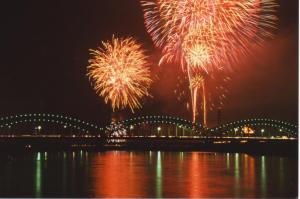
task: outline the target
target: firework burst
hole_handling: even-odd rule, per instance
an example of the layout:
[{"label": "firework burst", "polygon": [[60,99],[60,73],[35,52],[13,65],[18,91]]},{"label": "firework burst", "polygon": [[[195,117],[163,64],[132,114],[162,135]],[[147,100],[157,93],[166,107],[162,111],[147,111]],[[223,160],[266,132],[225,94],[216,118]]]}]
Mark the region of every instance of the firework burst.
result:
[{"label": "firework burst", "polygon": [[141,108],[140,99],[145,96],[149,96],[148,90],[152,81],[150,77],[150,70],[147,61],[147,57],[142,49],[141,45],[137,43],[134,39],[130,37],[123,39],[115,38],[113,35],[112,41],[102,42],[102,47],[100,47],[95,50],[91,49],[90,53],[92,57],[89,61],[88,72],[87,74],[91,80],[96,91],[99,96],[104,97],[105,103],[110,102],[113,109],[123,109],[129,107],[133,113],[134,109]]},{"label": "firework burst", "polygon": [[[194,50],[194,44],[198,43],[198,50],[203,47],[210,49],[210,66],[217,66],[221,63],[228,65],[237,60],[237,54],[241,54],[245,55],[249,54],[249,47],[255,45],[260,45],[265,38],[273,36],[271,33],[275,26],[277,18],[274,14],[277,5],[274,0],[213,0],[209,1],[205,0],[184,0],[180,1],[168,0],[145,0],[141,1],[144,11],[145,25],[153,40],[156,46],[163,48],[163,55],[160,63],[180,60],[180,64],[190,64],[184,56],[190,56],[189,52]],[[206,55],[200,64],[205,64],[207,57]]]},{"label": "firework burst", "polygon": [[[144,11],[145,25],[156,46],[161,48],[163,53],[160,63],[178,61],[186,72],[190,82],[190,86],[193,108],[193,118],[195,118],[196,108],[196,100],[199,87],[194,85],[200,83],[202,88],[203,102],[203,106],[206,106],[205,80],[202,80],[204,73],[209,74],[217,70],[230,68],[235,63],[241,60],[241,56],[247,56],[251,51],[252,47],[259,46],[267,38],[272,37],[272,32],[276,25],[277,17],[274,15],[277,5],[274,0],[183,0],[179,1],[169,0],[145,0],[141,2]],[[204,112],[202,117],[206,118],[206,107],[203,107]]]}]

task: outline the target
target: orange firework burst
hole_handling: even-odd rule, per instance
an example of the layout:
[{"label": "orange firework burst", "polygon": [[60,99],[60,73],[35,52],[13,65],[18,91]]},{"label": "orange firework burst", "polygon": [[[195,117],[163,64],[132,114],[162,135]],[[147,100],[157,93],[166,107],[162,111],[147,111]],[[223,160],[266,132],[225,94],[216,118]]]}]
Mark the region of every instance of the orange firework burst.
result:
[{"label": "orange firework burst", "polygon": [[[144,9],[145,24],[155,44],[163,49],[163,56],[161,62],[166,61],[168,62],[173,61],[180,60],[181,64],[189,64],[185,56],[189,57],[189,47],[192,52],[194,47],[202,54],[203,47],[210,50],[210,67],[215,66],[219,67],[220,62],[227,65],[234,61],[237,61],[237,53],[247,55],[249,52],[249,46],[258,45],[267,37],[272,36],[271,32],[275,26],[277,18],[274,14],[277,5],[274,0],[202,0],[184,0],[180,1],[168,0],[145,0],[141,2]],[[205,60],[200,62],[199,55],[197,59],[207,70],[207,56],[202,56]],[[193,45],[198,44],[198,47]]]},{"label": "orange firework burst", "polygon": [[[218,70],[230,67],[234,63],[240,60],[240,55],[244,56],[250,54],[252,46],[260,46],[264,39],[272,36],[272,31],[275,27],[277,18],[274,14],[277,5],[274,0],[183,0],[179,1],[169,0],[141,0],[144,11],[145,25],[153,40],[156,46],[162,48],[163,54],[159,64],[166,62],[179,61],[184,71],[187,71],[188,76],[190,83],[193,108],[193,118],[195,118],[196,99],[197,95],[198,87],[193,87],[194,82],[199,82],[194,77],[202,77],[204,73],[209,74],[214,70]],[[203,97],[203,107],[206,105],[204,80],[201,80],[202,93]],[[206,119],[206,111],[205,111],[202,116]],[[206,106],[202,109],[206,110]]]},{"label": "orange firework burst", "polygon": [[88,74],[87,74],[92,81],[97,94],[103,97],[106,103],[110,101],[113,109],[123,109],[129,106],[132,112],[136,109],[141,107],[140,99],[144,96],[149,96],[148,90],[152,81],[150,77],[150,70],[147,61],[147,57],[142,49],[141,45],[137,43],[134,39],[130,37],[123,39],[118,39],[113,36],[112,41],[102,42],[102,47],[95,50],[90,50],[92,57],[89,61]]}]

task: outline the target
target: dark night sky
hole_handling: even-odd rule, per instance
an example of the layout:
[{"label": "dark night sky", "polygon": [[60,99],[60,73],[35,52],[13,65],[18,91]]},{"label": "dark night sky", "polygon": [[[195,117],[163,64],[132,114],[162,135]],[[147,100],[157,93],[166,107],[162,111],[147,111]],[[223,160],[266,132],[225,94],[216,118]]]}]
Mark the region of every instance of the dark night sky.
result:
[{"label": "dark night sky", "polygon": [[[112,34],[119,36],[133,36],[143,43],[156,63],[160,51],[154,50],[152,42],[144,27],[142,11],[138,0],[66,0],[62,1],[54,0],[28,0],[24,1],[14,0],[10,1],[1,1],[0,20],[1,27],[0,46],[1,53],[0,66],[0,88],[1,92],[0,105],[0,115],[34,112],[44,112],[65,114],[75,116],[84,120],[104,123],[111,118],[111,110],[109,105],[105,105],[102,99],[95,94],[86,76],[87,61],[89,57],[88,49],[97,47],[101,41],[110,39]],[[256,117],[266,117],[297,122],[298,110],[298,0],[279,0],[280,7],[278,11],[279,20],[279,27],[273,40],[267,41],[263,51],[236,67],[231,76],[233,81],[228,85],[229,91],[222,116],[226,121]],[[144,108],[135,114],[158,114],[171,115],[189,118],[191,114],[184,111],[184,106],[175,100],[173,93],[175,87],[179,64],[175,64],[162,68],[152,65],[153,74],[160,79],[153,85],[152,92],[153,98],[144,100]],[[216,112],[210,112],[210,123],[214,123],[216,119]]]}]

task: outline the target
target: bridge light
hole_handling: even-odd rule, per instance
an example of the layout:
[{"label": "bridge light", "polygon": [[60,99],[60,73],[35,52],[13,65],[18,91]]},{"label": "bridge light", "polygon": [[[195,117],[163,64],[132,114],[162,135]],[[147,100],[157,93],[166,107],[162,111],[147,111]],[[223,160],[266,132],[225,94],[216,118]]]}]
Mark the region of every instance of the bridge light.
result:
[{"label": "bridge light", "polygon": [[38,126],[37,129],[40,130],[43,128],[40,126]]},{"label": "bridge light", "polygon": [[261,132],[264,133],[266,131],[263,129],[261,129]]},{"label": "bridge light", "polygon": [[130,125],[130,130],[134,129],[134,126],[132,125]]},{"label": "bridge light", "polygon": [[282,132],[282,129],[279,129],[280,132]]},{"label": "bridge light", "polygon": [[157,130],[160,131],[161,129],[160,125],[158,128],[157,126]]}]

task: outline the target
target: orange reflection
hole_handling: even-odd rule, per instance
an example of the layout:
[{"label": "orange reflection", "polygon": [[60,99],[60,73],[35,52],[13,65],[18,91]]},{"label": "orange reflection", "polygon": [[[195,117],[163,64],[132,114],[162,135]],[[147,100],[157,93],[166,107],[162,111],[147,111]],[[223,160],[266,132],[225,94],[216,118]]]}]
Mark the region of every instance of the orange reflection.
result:
[{"label": "orange reflection", "polygon": [[255,180],[255,160],[253,157],[246,154],[243,155],[244,162],[243,163],[244,167],[243,172],[244,170],[243,181],[243,187],[245,187],[244,193],[245,197],[255,197],[255,188],[256,184]]},{"label": "orange reflection", "polygon": [[206,172],[205,169],[205,164],[202,163],[204,162],[199,162],[199,158],[198,155],[200,155],[196,152],[193,152],[192,155],[190,162],[190,173],[189,171],[190,188],[189,193],[192,198],[203,196],[203,190],[201,189],[205,188],[203,186],[204,183],[199,182],[204,179],[202,178],[201,174],[202,172]]},{"label": "orange reflection", "polygon": [[[191,198],[211,198],[228,197],[232,197],[232,193],[236,192],[237,187],[240,182],[239,165],[238,157],[235,156],[235,154],[226,154],[222,155],[214,153],[203,153],[193,152],[189,160],[188,165],[188,181],[189,183],[186,187],[188,188],[187,192]],[[231,163],[231,160],[234,161],[232,167],[230,167]],[[236,195],[240,195],[237,192]],[[234,175],[234,177],[231,176]]]},{"label": "orange reflection", "polygon": [[256,181],[255,176],[255,159],[252,157],[248,156],[246,157],[249,157],[249,176],[248,174],[249,179],[248,183],[253,190],[255,189],[256,182],[254,181]]},{"label": "orange reflection", "polygon": [[93,168],[92,172],[95,177],[93,185],[94,185],[93,190],[96,197],[146,197],[147,195],[145,189],[147,183],[140,176],[146,175],[145,166],[134,166],[135,162],[140,162],[144,160],[138,160],[144,156],[136,155],[132,152],[105,152],[107,153],[102,153],[95,156],[95,160],[96,165],[101,165],[101,167],[98,166]]}]

